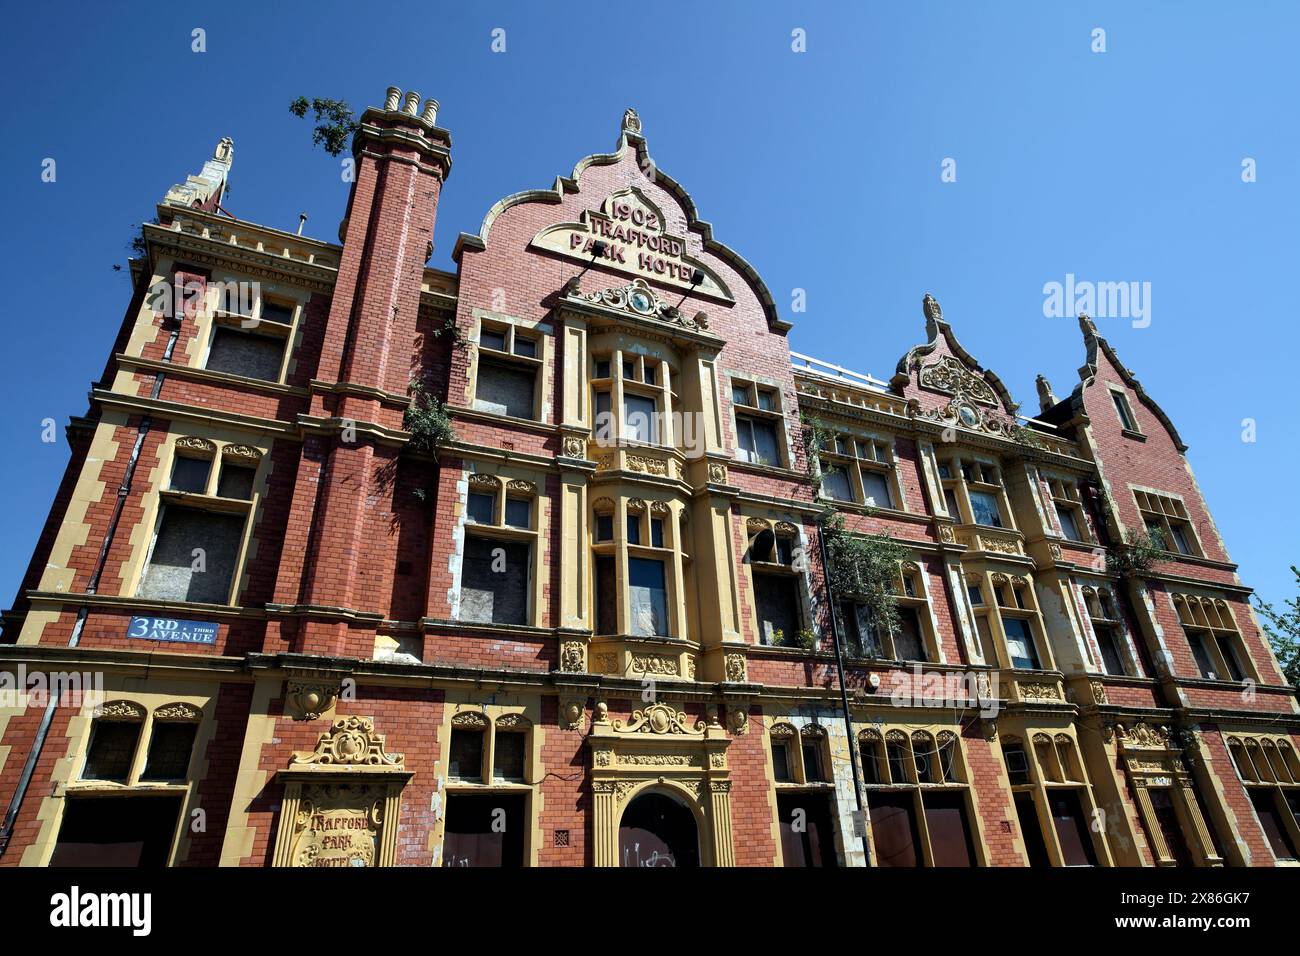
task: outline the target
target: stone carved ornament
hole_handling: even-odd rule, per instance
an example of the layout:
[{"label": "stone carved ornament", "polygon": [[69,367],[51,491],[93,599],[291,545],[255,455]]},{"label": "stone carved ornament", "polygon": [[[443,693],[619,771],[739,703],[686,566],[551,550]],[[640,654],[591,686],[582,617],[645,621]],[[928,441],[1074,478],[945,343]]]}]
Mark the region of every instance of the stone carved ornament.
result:
[{"label": "stone carved ornament", "polygon": [[938,361],[922,367],[919,383],[922,387],[935,391],[955,395],[965,395],[974,401],[997,407],[997,399],[992,389],[983,379],[976,375],[959,360],[951,356],[943,356]]},{"label": "stone carved ornament", "polygon": [[612,722],[614,730],[620,733],[652,733],[658,735],[702,735],[706,726],[703,720],[697,721],[692,728],[687,715],[665,704],[658,703],[641,710],[634,711],[629,722],[618,720]]},{"label": "stone carved ornament", "polygon": [[182,702],[174,702],[156,708],[153,712],[153,716],[156,721],[191,722],[196,722],[202,720],[202,710],[190,704]]},{"label": "stone carved ornament", "polygon": [[[689,318],[676,307],[662,302],[654,290],[640,277],[625,286],[609,288],[584,294],[583,298],[590,302],[642,316],[654,318],[691,330],[707,330],[710,324],[705,312],[698,312],[693,318]],[[565,290],[572,294],[577,290]]]},{"label": "stone carved ornament", "polygon": [[288,680],[286,684],[286,702],[294,720],[317,720],[332,707],[341,690],[341,680]]},{"label": "stone carved ornament", "polygon": [[561,670],[568,672],[583,672],[586,668],[586,649],[581,641],[567,641],[562,644],[561,651]]},{"label": "stone carved ornament", "polygon": [[134,702],[123,700],[116,700],[102,704],[95,712],[96,717],[120,720],[142,720],[146,714],[144,708]]},{"label": "stone carved ornament", "polygon": [[739,683],[744,682],[747,678],[746,660],[744,655],[739,653],[726,654],[724,659],[726,680],[730,682]]},{"label": "stone carved ornament", "polygon": [[586,453],[586,442],[583,438],[574,436],[564,437],[562,445],[563,455],[566,457],[578,459],[585,459]]},{"label": "stone carved ornament", "polygon": [[404,770],[404,754],[386,752],[384,735],[374,733],[373,718],[357,716],[346,716],[335,720],[330,731],[320,736],[313,752],[296,752],[290,762],[291,768],[296,765],[335,766],[373,766]]}]

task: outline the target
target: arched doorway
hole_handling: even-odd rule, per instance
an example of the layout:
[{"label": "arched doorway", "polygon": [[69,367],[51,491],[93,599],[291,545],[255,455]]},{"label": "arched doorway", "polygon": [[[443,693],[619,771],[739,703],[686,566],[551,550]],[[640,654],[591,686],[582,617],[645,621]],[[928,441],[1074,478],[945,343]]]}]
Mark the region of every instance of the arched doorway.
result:
[{"label": "arched doorway", "polygon": [[619,865],[625,867],[696,867],[700,866],[698,829],[694,814],[689,808],[663,793],[649,791],[633,799],[624,812],[619,829]]}]

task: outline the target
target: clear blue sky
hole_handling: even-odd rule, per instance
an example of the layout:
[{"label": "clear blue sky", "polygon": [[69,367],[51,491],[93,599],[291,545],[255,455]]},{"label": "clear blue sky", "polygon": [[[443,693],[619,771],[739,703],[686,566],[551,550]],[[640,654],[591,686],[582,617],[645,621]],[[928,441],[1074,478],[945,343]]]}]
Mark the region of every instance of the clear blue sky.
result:
[{"label": "clear blue sky", "polygon": [[[42,5],[10,13],[0,43],[7,90],[0,157],[7,227],[0,233],[9,313],[0,369],[5,395],[0,483],[6,548],[0,554],[0,602],[9,605],[68,457],[66,445],[40,442],[41,420],[85,413],[88,383],[99,373],[128,301],[127,241],[171,184],[196,171],[223,134],[236,142],[229,208],[243,218],[290,230],[305,210],[308,234],[334,240],[346,197],[337,161],[310,146],[310,126],[286,111],[295,95],[345,98],[358,108],[379,103],[388,84],[439,97],[455,163],[439,209],[434,264],[448,268],[456,234],[476,230],[486,209],[502,195],[549,184],[585,154],[612,148],[624,107],[639,109],[653,157],[694,195],[701,215],[760,271],[793,329],[792,347],[886,378],[900,355],[922,337],[921,295],[933,292],[965,345],[1033,412],[1037,371],[1067,392],[1084,357],[1075,320],[1044,318],[1042,285],[1070,274],[1096,281],[1150,281],[1151,326],[1104,319],[1100,328],[1178,425],[1201,484],[1245,581],[1276,602],[1294,593],[1287,565],[1300,562],[1295,387],[1299,319],[1284,297],[1297,265],[1300,192],[1296,5],[1285,3],[679,3],[423,3]],[[807,290],[807,312],[790,314],[792,289]],[[1258,182],[1241,182],[1242,158],[1257,160]],[[43,158],[57,160],[57,182],[40,181]],[[1091,52],[1093,27],[1105,28],[1107,53]],[[941,183],[940,163],[956,159],[957,182]],[[1242,442],[1242,418],[1256,419],[1257,442]],[[207,53],[191,52],[193,28],[205,29]],[[806,30],[807,53],[791,52],[793,29]],[[505,29],[506,53],[491,52],[493,29]]]}]

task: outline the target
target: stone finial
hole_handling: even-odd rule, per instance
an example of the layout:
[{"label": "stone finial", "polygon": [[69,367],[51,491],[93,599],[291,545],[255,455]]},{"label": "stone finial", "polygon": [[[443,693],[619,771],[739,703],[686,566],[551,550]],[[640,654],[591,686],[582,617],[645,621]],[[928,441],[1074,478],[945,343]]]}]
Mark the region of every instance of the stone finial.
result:
[{"label": "stone finial", "polygon": [[928,291],[923,298],[923,309],[926,319],[938,322],[944,321],[941,309],[938,302]]},{"label": "stone finial", "polygon": [[415,91],[408,91],[406,94],[403,112],[411,116],[417,116],[420,100],[420,94]]},{"label": "stone finial", "polygon": [[1044,375],[1040,374],[1036,377],[1036,385],[1040,405],[1040,409],[1043,413],[1057,404],[1058,400],[1052,390],[1050,383]]},{"label": "stone finial", "polygon": [[431,97],[425,100],[421,120],[432,126],[436,124],[437,113],[440,106],[439,101]]},{"label": "stone finial", "polygon": [[198,174],[188,176],[185,182],[173,185],[162,200],[166,204],[211,211],[221,200],[233,162],[233,139],[224,136],[215,147],[212,157],[207,160]]},{"label": "stone finial", "polygon": [[388,111],[394,111],[398,110],[402,91],[398,87],[390,86],[387,90],[384,109]]},{"label": "stone finial", "polygon": [[621,128],[622,132],[626,132],[640,134],[642,130],[641,122],[635,109],[630,107],[624,111]]}]

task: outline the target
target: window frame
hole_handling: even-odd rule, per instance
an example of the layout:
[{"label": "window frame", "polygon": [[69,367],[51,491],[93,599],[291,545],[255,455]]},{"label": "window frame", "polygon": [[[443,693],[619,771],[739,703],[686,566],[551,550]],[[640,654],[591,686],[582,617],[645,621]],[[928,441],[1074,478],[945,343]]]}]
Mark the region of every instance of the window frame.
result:
[{"label": "window frame", "polygon": [[[466,491],[462,506],[463,548],[467,550],[470,538],[528,546],[529,556],[525,583],[527,602],[523,624],[472,621],[462,617],[463,603],[457,602],[456,620],[469,626],[483,625],[499,627],[520,626],[537,626],[542,612],[538,591],[542,517],[539,484],[531,479],[505,476],[488,472],[469,472],[466,479]],[[469,517],[470,494],[492,495],[492,519],[490,523],[477,521]],[[509,500],[526,500],[530,502],[528,528],[506,524],[506,507]],[[457,592],[463,594],[465,567],[463,560],[457,572]]]}]

